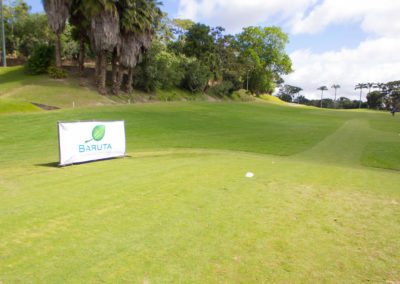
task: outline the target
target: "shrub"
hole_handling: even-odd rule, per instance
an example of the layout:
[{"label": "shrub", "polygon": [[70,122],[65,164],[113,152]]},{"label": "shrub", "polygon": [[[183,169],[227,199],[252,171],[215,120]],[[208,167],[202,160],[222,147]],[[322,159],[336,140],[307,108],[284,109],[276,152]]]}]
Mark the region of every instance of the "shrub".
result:
[{"label": "shrub", "polygon": [[48,73],[47,72],[47,70],[51,64],[53,60],[54,56],[54,47],[52,46],[45,45],[41,45],[37,47],[36,47],[32,54],[29,58],[26,65],[26,69],[27,73],[35,75]]},{"label": "shrub", "polygon": [[241,89],[243,87],[243,83],[241,82],[240,77],[239,75],[232,72],[225,72],[223,75],[223,81],[227,81],[232,83],[232,87],[230,92],[236,91]]},{"label": "shrub", "polygon": [[52,78],[55,79],[59,79],[66,78],[67,76],[66,71],[62,69],[58,68],[54,66],[50,66],[47,70],[48,75]]},{"label": "shrub", "polygon": [[245,102],[253,101],[255,100],[254,96],[251,95],[251,93],[243,89],[239,89],[241,90],[235,91],[233,92],[231,96],[232,100],[236,101],[240,101]]},{"label": "shrub", "polygon": [[142,63],[137,66],[135,73],[134,85],[139,88],[149,92],[155,91],[157,89],[172,89],[180,85],[184,75],[184,71],[182,66],[180,57],[167,51],[165,47],[158,43],[155,43],[146,54]]},{"label": "shrub", "polygon": [[224,81],[220,83],[215,85],[208,89],[208,94],[210,94],[211,96],[220,97],[218,98],[228,97],[230,96],[233,86],[233,84],[229,81]]},{"label": "shrub", "polygon": [[183,63],[185,71],[185,75],[182,84],[183,87],[193,93],[203,92],[207,85],[208,81],[210,77],[210,72],[209,68],[202,64],[201,62],[194,58],[190,58]]}]

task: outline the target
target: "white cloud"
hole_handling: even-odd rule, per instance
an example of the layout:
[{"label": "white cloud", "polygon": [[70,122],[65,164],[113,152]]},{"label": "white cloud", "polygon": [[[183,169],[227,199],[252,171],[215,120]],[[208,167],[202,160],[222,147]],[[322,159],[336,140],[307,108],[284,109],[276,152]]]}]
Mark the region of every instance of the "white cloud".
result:
[{"label": "white cloud", "polygon": [[[338,94],[348,97],[357,98],[359,93],[353,90],[356,83],[379,82],[386,82],[400,79],[400,37],[382,37],[377,39],[363,41],[356,49],[343,49],[339,51],[331,51],[318,54],[310,52],[309,50],[300,50],[293,52],[290,56],[292,59],[295,72],[285,77],[286,83],[304,88],[303,94],[310,98],[319,98],[320,92],[316,90],[319,86],[325,85],[329,87],[335,84],[340,84],[342,88],[340,89]],[[326,95],[333,98],[334,91],[330,90]]]},{"label": "white cloud", "polygon": [[245,1],[241,0],[180,0],[178,16],[182,18],[189,18],[198,21],[205,22],[211,25],[215,26],[219,25],[224,27],[230,32],[239,32],[244,26],[258,25],[267,21],[272,17],[278,17],[282,20],[289,20],[296,16],[301,16],[301,12],[318,0],[299,0],[295,1],[291,0],[249,0]]},{"label": "white cloud", "polygon": [[361,22],[361,28],[367,33],[373,33],[377,35],[392,35],[400,32],[400,23],[398,17],[400,10],[400,1],[396,0],[382,0],[378,1],[374,0],[324,0],[322,4],[315,6],[308,15],[295,18],[291,21],[292,31],[295,33],[313,33],[322,31],[328,26],[334,24],[339,24],[349,22]]},{"label": "white cloud", "polygon": [[272,17],[281,19],[295,34],[320,32],[330,25],[351,22],[360,22],[363,30],[368,33],[373,33],[379,35],[389,35],[400,32],[400,21],[398,21],[398,17],[400,10],[400,0],[325,0],[321,1],[315,0],[249,0],[245,1],[241,0],[180,0],[178,13],[179,17],[192,19],[226,27],[230,32],[236,32],[245,26],[256,25],[268,22]]}]

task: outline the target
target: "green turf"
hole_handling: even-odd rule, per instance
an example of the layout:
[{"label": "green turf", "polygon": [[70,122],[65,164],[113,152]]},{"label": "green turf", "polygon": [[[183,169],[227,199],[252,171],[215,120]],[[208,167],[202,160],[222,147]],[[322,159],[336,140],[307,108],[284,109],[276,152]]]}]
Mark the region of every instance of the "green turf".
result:
[{"label": "green turf", "polygon": [[36,112],[41,110],[40,108],[30,103],[7,99],[1,99],[0,97],[0,116],[1,114],[20,113],[25,113]]},{"label": "green turf", "polygon": [[119,98],[101,96],[95,91],[88,87],[82,87],[79,79],[71,73],[67,79],[55,80],[50,78],[46,75],[41,75],[35,76],[31,75],[27,75],[22,67],[14,67],[0,68],[0,98],[6,98],[21,102],[21,104],[32,103],[32,102],[61,108],[86,107],[106,105],[112,105],[117,103]]},{"label": "green turf", "polygon": [[[396,283],[400,278],[400,177],[398,156],[400,140],[396,127],[400,117],[392,118],[388,113],[333,111],[280,106],[264,103],[193,103],[167,103],[115,106],[23,114],[2,114],[0,120],[0,283],[356,283]],[[122,119],[126,120],[127,148],[130,157],[61,168],[56,167],[58,156],[56,122],[60,120],[89,120],[94,119]],[[244,177],[247,171],[255,172],[253,178]]]},{"label": "green turf", "polygon": [[400,171],[400,142],[376,142],[367,145],[364,152],[362,163],[367,166],[382,168],[391,169]]}]

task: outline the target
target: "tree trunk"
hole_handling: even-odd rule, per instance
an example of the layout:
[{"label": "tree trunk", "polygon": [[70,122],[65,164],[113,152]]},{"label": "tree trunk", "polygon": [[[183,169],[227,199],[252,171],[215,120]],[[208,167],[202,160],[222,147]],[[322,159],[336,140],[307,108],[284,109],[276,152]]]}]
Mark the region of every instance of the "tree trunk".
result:
[{"label": "tree trunk", "polygon": [[59,33],[57,33],[56,36],[55,51],[56,67],[60,68],[62,67],[61,54],[61,34]]},{"label": "tree trunk", "polygon": [[120,84],[118,79],[120,71],[119,62],[119,58],[118,54],[115,49],[113,53],[112,66],[112,91],[114,95],[118,95],[120,90]]},{"label": "tree trunk", "polygon": [[100,62],[101,55],[99,51],[95,56],[95,77],[96,85],[98,85],[99,81],[100,72],[101,66],[100,66],[101,64],[101,60]]},{"label": "tree trunk", "polygon": [[79,55],[79,72],[82,74],[84,70],[85,51],[85,40],[83,35],[81,35],[80,38]]},{"label": "tree trunk", "polygon": [[128,75],[126,87],[126,91],[130,94],[131,94],[133,90],[133,85],[132,87],[133,81],[133,68],[131,67],[129,67],[128,71]]},{"label": "tree trunk", "polygon": [[323,108],[323,91],[321,91],[321,97],[320,108]]},{"label": "tree trunk", "polygon": [[124,71],[122,66],[120,66],[119,69],[119,71],[117,75],[117,83],[119,87],[120,88],[121,88],[123,81]]},{"label": "tree trunk", "polygon": [[99,61],[98,80],[98,92],[103,95],[104,95],[107,93],[106,84],[107,64],[107,51],[103,50],[99,52],[99,57],[98,61]]}]

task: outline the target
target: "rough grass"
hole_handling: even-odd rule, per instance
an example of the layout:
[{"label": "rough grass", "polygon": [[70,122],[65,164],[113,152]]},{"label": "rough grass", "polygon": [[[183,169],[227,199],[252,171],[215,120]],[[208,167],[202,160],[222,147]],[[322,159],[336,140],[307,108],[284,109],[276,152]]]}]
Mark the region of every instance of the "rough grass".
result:
[{"label": "rough grass", "polygon": [[283,101],[279,98],[278,97],[266,94],[262,94],[264,95],[260,95],[260,99],[262,99],[264,101],[275,104],[282,105],[287,105],[288,103],[284,101]]}]

